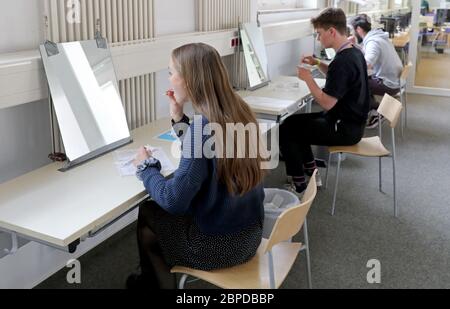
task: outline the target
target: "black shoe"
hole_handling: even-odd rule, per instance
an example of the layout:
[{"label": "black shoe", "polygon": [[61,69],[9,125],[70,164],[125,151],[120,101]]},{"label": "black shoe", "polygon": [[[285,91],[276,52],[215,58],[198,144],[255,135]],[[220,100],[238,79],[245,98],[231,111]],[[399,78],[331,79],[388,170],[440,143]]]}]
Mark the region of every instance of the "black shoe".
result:
[{"label": "black shoe", "polygon": [[126,283],[126,288],[131,290],[142,289],[159,289],[159,287],[157,283],[156,284],[156,280],[149,275],[139,274],[132,274],[127,278]]},{"label": "black shoe", "polygon": [[[372,116],[374,117],[370,118],[366,127],[368,129],[374,129],[378,127],[379,125],[379,117],[377,116]],[[380,116],[381,122],[382,124],[385,120],[386,119],[382,116]]]},{"label": "black shoe", "polygon": [[319,159],[315,159],[316,163],[316,166],[319,168],[327,168],[327,162],[325,160]]},{"label": "black shoe", "polygon": [[290,184],[285,184],[284,187],[286,190],[294,194],[300,200],[304,199],[303,198],[303,196],[307,188],[307,186],[308,185],[304,184],[299,187],[295,186],[293,183],[288,183]]}]

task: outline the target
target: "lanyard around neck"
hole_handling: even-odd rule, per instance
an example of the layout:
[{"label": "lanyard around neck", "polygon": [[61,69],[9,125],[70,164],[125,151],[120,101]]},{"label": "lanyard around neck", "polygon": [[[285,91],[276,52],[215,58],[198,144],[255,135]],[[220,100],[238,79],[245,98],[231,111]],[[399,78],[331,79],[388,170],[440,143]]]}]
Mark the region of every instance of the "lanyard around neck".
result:
[{"label": "lanyard around neck", "polygon": [[347,46],[352,45],[352,42],[348,41],[342,45],[337,51],[336,54],[339,53],[344,50]]}]

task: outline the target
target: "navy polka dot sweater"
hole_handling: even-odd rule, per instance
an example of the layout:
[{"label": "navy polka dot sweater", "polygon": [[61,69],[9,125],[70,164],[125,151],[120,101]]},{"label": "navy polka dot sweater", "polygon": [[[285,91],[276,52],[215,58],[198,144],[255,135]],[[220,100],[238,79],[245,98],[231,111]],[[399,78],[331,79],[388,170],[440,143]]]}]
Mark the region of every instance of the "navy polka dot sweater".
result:
[{"label": "navy polka dot sweater", "polygon": [[223,235],[237,232],[256,223],[263,223],[264,215],[263,201],[264,197],[264,190],[262,184],[243,196],[235,196],[230,194],[224,184],[217,180],[217,164],[216,159],[208,159],[209,155],[204,155],[202,149],[205,144],[212,136],[208,134],[203,134],[204,129],[208,122],[207,118],[197,116],[190,126],[188,117],[184,117],[182,121],[174,124],[174,129],[182,141],[182,154],[179,167],[172,179],[165,179],[157,168],[149,168],[142,173],[143,182],[152,199],[168,212],[174,215],[191,216],[203,233],[213,235]]}]

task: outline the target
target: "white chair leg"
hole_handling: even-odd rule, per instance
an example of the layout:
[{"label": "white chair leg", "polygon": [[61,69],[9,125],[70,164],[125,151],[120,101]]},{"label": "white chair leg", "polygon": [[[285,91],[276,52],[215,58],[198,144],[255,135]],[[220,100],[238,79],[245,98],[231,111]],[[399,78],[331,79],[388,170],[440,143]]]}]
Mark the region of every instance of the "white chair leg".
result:
[{"label": "white chair leg", "polygon": [[272,250],[268,252],[269,266],[269,277],[270,289],[276,289],[276,284],[274,270],[274,266]]},{"label": "white chair leg", "polygon": [[393,150],[392,150],[393,170],[393,185],[394,205],[394,213],[395,217],[398,217],[398,213],[397,194],[397,186],[396,181],[397,183],[396,174],[396,148],[395,135],[395,131],[396,130],[392,129],[392,146]]},{"label": "white chair leg", "polygon": [[[382,194],[383,193],[382,184],[382,159],[383,158],[379,157],[379,190]],[[382,131],[381,122],[379,118],[379,135],[381,141],[382,139]],[[380,115],[379,116],[380,118]]]},{"label": "white chair leg", "polygon": [[379,137],[382,142],[383,139],[383,129],[382,125],[381,116],[382,115],[378,114],[378,125]]},{"label": "white chair leg", "polygon": [[403,99],[404,101],[402,103],[404,107],[405,111],[404,109],[405,122],[404,120],[405,128],[409,127],[408,126],[408,119],[407,102],[407,94],[405,89],[405,92],[403,94]]},{"label": "white chair leg", "polygon": [[333,200],[332,211],[331,215],[334,216],[335,214],[335,210],[337,194],[339,181],[340,171],[342,157],[342,153],[339,153],[338,156],[338,160],[336,178],[334,192]]},{"label": "white chair leg", "polygon": [[404,137],[404,126],[405,128],[404,121],[404,117],[403,113],[401,113],[400,118],[401,134],[402,140]]},{"label": "white chair leg", "polygon": [[181,290],[184,289],[186,281],[187,281],[188,277],[188,276],[189,275],[183,274],[181,278],[179,283],[179,287],[177,287]]},{"label": "white chair leg", "polygon": [[308,288],[311,289],[312,289],[312,282],[311,267],[310,252],[309,241],[308,230],[307,219],[305,219],[303,228],[304,236],[305,248],[306,256],[307,270]]},{"label": "white chair leg", "polygon": [[382,194],[383,193],[382,182],[382,157],[379,157],[379,190]]},{"label": "white chair leg", "polygon": [[397,219],[399,214],[398,211],[398,205],[397,196],[396,179],[396,160],[394,155],[393,158],[393,181],[394,199],[394,214]]},{"label": "white chair leg", "polygon": [[[404,137],[404,131],[406,118],[403,117],[405,117],[405,113],[403,111],[400,116],[401,124],[401,135],[403,139]],[[405,93],[403,90],[400,95],[400,98],[401,104],[405,111],[406,111],[405,107],[404,98]]]},{"label": "white chair leg", "polygon": [[329,172],[331,164],[332,155],[330,152],[329,157],[327,168],[326,175],[325,183],[325,187],[323,188],[327,189],[328,188]]}]

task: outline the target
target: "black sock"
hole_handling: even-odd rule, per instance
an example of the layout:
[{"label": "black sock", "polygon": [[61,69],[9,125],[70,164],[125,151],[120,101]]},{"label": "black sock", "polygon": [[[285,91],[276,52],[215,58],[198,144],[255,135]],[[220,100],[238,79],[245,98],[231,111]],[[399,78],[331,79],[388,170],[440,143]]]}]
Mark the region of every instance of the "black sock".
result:
[{"label": "black sock", "polygon": [[307,187],[306,182],[306,178],[304,176],[300,176],[298,177],[294,176],[293,178],[293,182],[295,186],[296,190],[298,193],[302,193]]}]

